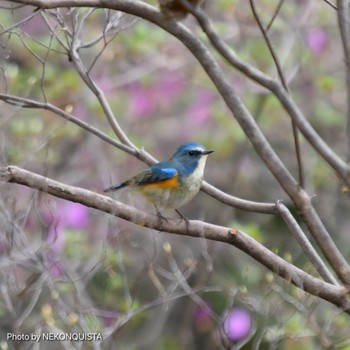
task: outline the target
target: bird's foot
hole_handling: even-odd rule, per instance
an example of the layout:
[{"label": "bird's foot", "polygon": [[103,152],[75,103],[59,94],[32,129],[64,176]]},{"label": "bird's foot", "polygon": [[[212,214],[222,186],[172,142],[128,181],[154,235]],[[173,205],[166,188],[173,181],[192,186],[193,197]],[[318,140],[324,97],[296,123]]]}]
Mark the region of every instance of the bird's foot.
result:
[{"label": "bird's foot", "polygon": [[189,219],[187,218],[183,215],[181,213],[179,210],[175,209],[176,213],[180,216],[181,220],[181,221],[185,221],[186,225],[187,233],[189,230]]},{"label": "bird's foot", "polygon": [[159,226],[161,226],[163,221],[168,222],[168,219],[162,215],[157,206],[155,206],[155,207],[157,214],[158,222]]}]

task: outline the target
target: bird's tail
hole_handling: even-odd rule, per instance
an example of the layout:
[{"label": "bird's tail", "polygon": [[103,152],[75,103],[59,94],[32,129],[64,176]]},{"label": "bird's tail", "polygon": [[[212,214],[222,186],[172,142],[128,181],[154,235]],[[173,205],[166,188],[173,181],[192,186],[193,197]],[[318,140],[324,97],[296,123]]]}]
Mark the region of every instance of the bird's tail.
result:
[{"label": "bird's tail", "polygon": [[128,186],[124,183],[119,183],[117,184],[116,184],[112,186],[105,189],[104,188],[104,192],[109,192],[116,191],[126,186]]}]

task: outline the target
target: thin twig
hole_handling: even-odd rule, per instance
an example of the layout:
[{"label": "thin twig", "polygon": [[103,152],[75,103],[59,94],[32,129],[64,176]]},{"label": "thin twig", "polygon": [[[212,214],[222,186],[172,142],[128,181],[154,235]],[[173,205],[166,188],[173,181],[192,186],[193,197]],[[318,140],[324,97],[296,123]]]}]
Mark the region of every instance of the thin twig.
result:
[{"label": "thin twig", "polygon": [[266,27],[265,29],[267,33],[268,32],[273,24],[279,13],[283,5],[284,1],[285,0],[279,0],[279,2],[273,15],[270,21]]},{"label": "thin twig", "polygon": [[111,108],[104,93],[93,80],[90,76],[82,61],[78,52],[80,43],[80,40],[76,37],[74,37],[71,48],[71,57],[75,67],[77,71],[85,83],[96,97],[98,100],[104,112],[111,127],[121,142],[126,145],[132,148],[136,149],[136,146],[132,143],[128,137],[124,132],[117,121]]},{"label": "thin twig", "polygon": [[[346,284],[350,286],[350,266],[342,254],[336,246],[330,235],[312,205],[310,197],[296,182],[284,165],[264,136],[249,112],[238,97],[213,58],[209,60],[209,54],[206,49],[202,47],[201,42],[196,45],[193,38],[189,39],[177,32],[177,37],[181,38],[183,43],[189,48],[198,59],[222,96],[228,107],[231,110],[257,152],[280,184],[291,198],[303,217],[308,228],[339,278]],[[317,150],[321,144],[323,150],[329,159],[329,163],[340,165],[338,169],[345,181],[349,176],[348,170],[344,162],[340,160],[329,147],[310,126],[310,130]],[[300,111],[284,87],[280,85],[276,91],[276,96],[280,98],[281,102],[292,104],[290,115],[294,115],[300,117],[298,127],[304,128],[310,124],[303,120],[304,116],[299,114]],[[200,8],[196,8],[191,14],[195,14],[197,19],[206,29],[211,27],[207,18]],[[204,57],[200,54],[202,50],[205,51]],[[199,14],[200,18],[196,16]]]},{"label": "thin twig", "polygon": [[[295,102],[292,97],[279,82],[263,73],[256,68],[240,59],[215,31],[204,12],[199,6],[195,8],[191,7],[191,12],[195,17],[215,49],[233,66],[249,78],[255,81],[275,94],[289,115],[295,122],[306,139],[319,154],[334,170],[350,188],[350,173],[347,165],[328,145],[320,136],[311,125],[305,116]],[[161,23],[156,23],[176,36],[181,40],[179,35],[174,33],[174,30],[171,31]],[[200,60],[192,48],[193,54]],[[187,46],[191,49],[191,45]]]},{"label": "thin twig", "polygon": [[[196,7],[192,12],[208,37],[214,48],[231,64],[251,79],[257,82],[275,94],[282,104],[291,118],[295,120],[299,129],[307,140],[319,154],[334,170],[350,188],[350,173],[347,165],[328,145],[313,128],[294,101],[291,95],[285,94],[285,90],[277,81],[266,75],[256,68],[242,61],[220,37],[212,27],[201,7]],[[50,9],[64,7],[99,7],[112,9],[125,12],[145,19],[161,27],[182,41],[204,66],[204,61],[209,52],[203,53],[203,47],[199,47],[192,34],[182,25],[174,21],[168,21],[160,12],[152,6],[137,0],[106,0],[102,2],[99,0],[53,0],[49,1],[39,0],[12,0],[12,2],[34,6],[41,9]]]},{"label": "thin twig", "polygon": [[331,7],[336,10],[338,10],[337,6],[332,3],[331,1],[327,0],[322,0],[325,2]]},{"label": "thin twig", "polygon": [[213,186],[207,183],[203,183],[203,191],[213,197],[225,204],[249,212],[255,212],[264,214],[279,215],[287,225],[298,242],[306,255],[320,274],[326,281],[337,285],[338,283],[318,254],[295,219],[286,206],[279,201],[276,203],[260,203],[246,200],[229,195],[219,190]]},{"label": "thin twig", "polygon": [[279,214],[283,219],[287,225],[302,248],[304,252],[309,259],[323,278],[328,282],[337,285],[339,285],[338,281],[334,277],[318,254],[313,246],[308,239],[298,223],[285,205],[278,201],[276,204],[276,209]]},{"label": "thin twig", "polygon": [[[250,0],[250,3],[253,14],[269,50],[277,70],[280,79],[283,86],[287,93],[289,93],[288,85],[286,80],[284,74],[281,64],[272,42],[268,34],[263,25],[259,15],[258,14],[256,9],[254,0]],[[304,167],[301,152],[300,140],[299,135],[298,128],[294,119],[291,119],[294,143],[297,161],[298,167],[299,181],[299,185],[303,188],[305,188],[305,184]]]},{"label": "thin twig", "polygon": [[339,27],[341,36],[344,55],[345,56],[346,80],[347,97],[346,101],[347,105],[347,125],[346,129],[348,145],[347,150],[347,160],[350,164],[350,22],[349,24],[350,16],[350,9],[348,0],[337,0],[338,7],[338,11],[337,11]]},{"label": "thin twig", "polygon": [[4,94],[0,94],[0,100],[1,100],[11,105],[18,106],[24,108],[28,108],[41,109],[48,110],[65,119],[71,122],[94,135],[98,137],[104,141],[121,150],[151,164],[155,163],[155,159],[151,157],[145,157],[145,152],[141,152],[136,149],[130,147],[117,141],[101,131],[90,124],[83,121],[55,106],[50,103],[46,102],[40,102],[26,98]]},{"label": "thin twig", "polygon": [[279,77],[282,83],[282,84],[286,91],[289,91],[288,85],[286,79],[285,79],[282,67],[276,52],[273,46],[273,44],[265,29],[259,16],[256,9],[254,0],[249,0],[254,17],[257,23],[266,43],[273,60],[277,70],[278,74]]}]

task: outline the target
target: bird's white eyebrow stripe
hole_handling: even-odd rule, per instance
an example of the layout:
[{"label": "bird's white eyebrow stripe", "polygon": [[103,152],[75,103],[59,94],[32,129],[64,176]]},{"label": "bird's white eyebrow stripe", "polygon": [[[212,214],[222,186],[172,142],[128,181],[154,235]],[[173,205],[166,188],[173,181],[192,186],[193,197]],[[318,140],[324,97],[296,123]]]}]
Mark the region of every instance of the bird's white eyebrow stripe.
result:
[{"label": "bird's white eyebrow stripe", "polygon": [[202,152],[206,150],[200,147],[198,147],[196,148],[190,149],[193,151],[197,151]]}]

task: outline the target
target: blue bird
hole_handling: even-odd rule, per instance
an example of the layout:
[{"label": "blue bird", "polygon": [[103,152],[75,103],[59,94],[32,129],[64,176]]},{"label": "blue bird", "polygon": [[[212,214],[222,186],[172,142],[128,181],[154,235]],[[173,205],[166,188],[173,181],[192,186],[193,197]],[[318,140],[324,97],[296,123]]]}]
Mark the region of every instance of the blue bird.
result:
[{"label": "blue bird", "polygon": [[205,165],[207,156],[214,151],[204,149],[203,145],[195,143],[185,143],[179,147],[171,158],[167,161],[163,161],[151,166],[140,173],[121,183],[116,184],[104,190],[104,192],[115,191],[125,187],[130,187],[143,195],[143,197],[156,207],[157,212],[159,215],[159,209],[176,209],[188,203],[199,191],[202,183]]}]

